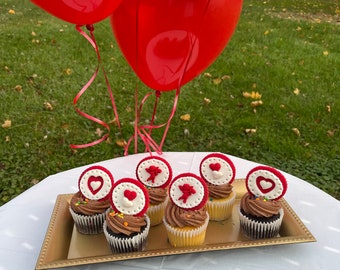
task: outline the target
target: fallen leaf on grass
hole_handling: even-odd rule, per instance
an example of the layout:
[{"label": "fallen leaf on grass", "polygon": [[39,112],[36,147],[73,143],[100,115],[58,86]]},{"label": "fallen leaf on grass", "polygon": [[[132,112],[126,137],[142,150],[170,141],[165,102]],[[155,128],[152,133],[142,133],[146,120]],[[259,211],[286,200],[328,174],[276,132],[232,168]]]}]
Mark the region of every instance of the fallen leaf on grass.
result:
[{"label": "fallen leaf on grass", "polygon": [[23,88],[21,85],[17,85],[13,88],[18,92],[22,92]]},{"label": "fallen leaf on grass", "polygon": [[220,78],[215,78],[214,80],[213,78],[213,82],[215,85],[219,85],[222,81],[222,79]]},{"label": "fallen leaf on grass", "polygon": [[127,142],[125,140],[121,139],[117,140],[115,142],[117,146],[124,148],[127,144]]},{"label": "fallen leaf on grass", "polygon": [[3,128],[10,128],[11,126],[11,120],[7,120],[9,119],[5,120],[3,124],[2,125]]},{"label": "fallen leaf on grass", "polygon": [[10,137],[8,136],[6,136],[5,139],[6,142],[9,142],[10,141]]},{"label": "fallen leaf on grass", "polygon": [[335,133],[335,130],[328,130],[327,132],[327,136],[330,137],[334,137]]},{"label": "fallen leaf on grass", "polygon": [[184,121],[190,121],[190,114],[185,114],[181,116],[180,115],[180,119]]},{"label": "fallen leaf on grass", "polygon": [[295,88],[293,92],[295,95],[299,95],[300,94],[300,90],[297,88]]},{"label": "fallen leaf on grass", "polygon": [[292,128],[292,131],[298,136],[300,136],[300,132],[299,129],[295,128]]},{"label": "fallen leaf on grass", "polygon": [[256,133],[258,131],[255,129],[245,129],[245,133],[250,134]]},{"label": "fallen leaf on grass", "polygon": [[252,91],[251,93],[247,92],[244,92],[242,93],[245,98],[260,99],[261,99],[262,96],[263,95],[258,92]]},{"label": "fallen leaf on grass", "polygon": [[97,128],[95,132],[96,135],[98,135],[98,137],[101,137],[104,132],[104,131],[99,128]]},{"label": "fallen leaf on grass", "polygon": [[53,105],[52,107],[51,103],[47,102],[44,102],[44,108],[47,110],[52,111],[53,109]]},{"label": "fallen leaf on grass", "polygon": [[210,104],[211,102],[211,100],[210,99],[205,97],[203,101],[204,101],[205,104]]},{"label": "fallen leaf on grass", "polygon": [[323,55],[326,56],[330,55],[329,54],[329,52],[327,51],[323,51]]},{"label": "fallen leaf on grass", "polygon": [[263,104],[262,100],[258,100],[256,101],[252,101],[251,104],[252,107],[257,107],[263,105]]},{"label": "fallen leaf on grass", "polygon": [[15,10],[11,9],[7,12],[10,14],[16,14]]},{"label": "fallen leaf on grass", "polygon": [[329,112],[330,114],[331,110],[331,105],[326,105],[326,109],[328,113]]}]

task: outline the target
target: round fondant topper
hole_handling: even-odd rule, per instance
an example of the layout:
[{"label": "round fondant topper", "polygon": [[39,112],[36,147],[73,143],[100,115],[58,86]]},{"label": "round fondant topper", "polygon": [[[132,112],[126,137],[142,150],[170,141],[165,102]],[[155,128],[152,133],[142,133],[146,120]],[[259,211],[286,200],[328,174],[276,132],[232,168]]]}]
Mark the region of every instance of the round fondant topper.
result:
[{"label": "round fondant topper", "polygon": [[81,193],[85,198],[92,200],[102,200],[107,199],[111,190],[114,180],[112,175],[109,170],[101,166],[91,166],[84,171],[80,176],[78,182],[78,186]]},{"label": "round fondant topper", "polygon": [[230,185],[234,181],[235,177],[236,171],[235,167],[232,161],[225,155],[221,153],[212,153],[203,158],[200,164],[200,174],[203,179],[211,184],[216,185],[220,185],[229,183]]},{"label": "round fondant topper", "polygon": [[148,193],[144,185],[135,179],[129,178],[123,178],[118,181],[114,183],[110,197],[112,209],[116,211],[128,215],[143,216],[146,212],[148,208],[149,202],[149,198]]},{"label": "round fondant topper", "polygon": [[267,166],[258,166],[250,170],[246,178],[246,186],[249,193],[255,196],[263,196],[269,199],[274,200],[278,200],[283,197],[287,190],[287,182],[285,176],[277,170],[271,167]]},{"label": "round fondant topper", "polygon": [[179,207],[184,209],[191,210],[196,210],[202,208],[206,204],[208,197],[208,192],[207,185],[203,179],[196,175],[191,173],[183,173],[174,178],[170,185],[169,190],[169,195],[172,202]]},{"label": "round fondant topper", "polygon": [[154,156],[150,156],[141,160],[137,166],[136,171],[136,176],[139,181],[145,185],[149,187],[159,187],[163,188],[168,186],[172,178],[172,171],[171,167],[168,162],[164,159],[160,157]]}]

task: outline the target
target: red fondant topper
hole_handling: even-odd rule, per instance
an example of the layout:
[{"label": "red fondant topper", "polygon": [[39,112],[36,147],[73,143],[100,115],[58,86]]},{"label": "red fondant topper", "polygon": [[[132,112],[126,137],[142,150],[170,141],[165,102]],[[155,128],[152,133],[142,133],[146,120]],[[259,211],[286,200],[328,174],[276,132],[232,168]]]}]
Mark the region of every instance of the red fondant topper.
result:
[{"label": "red fondant topper", "polygon": [[103,200],[107,199],[110,193],[114,180],[113,176],[109,170],[101,166],[92,166],[83,171],[83,172],[80,176],[78,182],[78,187],[82,195],[86,198],[92,200]]},{"label": "red fondant topper", "polygon": [[202,208],[206,204],[208,197],[208,190],[207,185],[203,179],[196,175],[191,173],[183,173],[172,179],[174,180],[170,183],[169,190],[169,195],[172,202],[179,207],[184,209],[191,210],[196,210]]},{"label": "red fondant topper", "polygon": [[137,166],[136,171],[136,176],[139,181],[145,185],[149,187],[157,187],[164,188],[168,186],[172,178],[172,170],[170,164],[164,159],[160,157],[156,156],[150,156],[141,160]]},{"label": "red fondant topper", "polygon": [[250,170],[246,178],[246,186],[249,193],[255,196],[263,196],[269,199],[274,200],[278,200],[283,197],[287,190],[287,183],[286,179],[283,174],[276,169],[268,166],[258,166]]},{"label": "red fondant topper", "polygon": [[139,182],[138,180],[130,178],[123,178],[118,181],[114,183],[110,197],[111,205],[114,211],[129,215],[142,216],[146,213],[149,205],[149,198],[147,190],[144,185]]},{"label": "red fondant topper", "polygon": [[217,185],[228,184],[226,183],[232,184],[235,178],[236,170],[234,165],[232,161],[225,155],[221,153],[212,153],[204,157],[201,162],[199,167],[200,169],[200,174],[203,179],[211,184]]}]

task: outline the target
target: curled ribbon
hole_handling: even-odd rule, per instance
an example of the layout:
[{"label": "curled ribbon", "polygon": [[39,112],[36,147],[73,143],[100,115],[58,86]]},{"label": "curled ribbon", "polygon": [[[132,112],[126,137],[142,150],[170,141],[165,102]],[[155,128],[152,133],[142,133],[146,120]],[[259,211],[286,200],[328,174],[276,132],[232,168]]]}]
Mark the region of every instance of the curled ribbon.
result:
[{"label": "curled ribbon", "polygon": [[85,144],[77,145],[71,144],[70,147],[74,149],[84,148],[92,146],[102,142],[107,139],[110,133],[110,129],[109,125],[105,122],[82,111],[77,107],[77,103],[80,98],[93,82],[98,74],[100,67],[104,75],[105,79],[112,106],[118,127],[121,132],[121,127],[115,102],[112,90],[109,83],[106,73],[102,65],[101,59],[96,41],[94,35],[94,29],[93,25],[86,25],[87,31],[88,29],[90,33],[90,37],[82,30],[80,25],[76,25],[76,29],[81,35],[87,39],[87,40],[92,46],[97,54],[98,62],[96,69],[92,76],[89,80],[82,88],[75,97],[73,101],[73,104],[77,113],[86,118],[103,126],[108,132],[99,139],[89,143]]}]

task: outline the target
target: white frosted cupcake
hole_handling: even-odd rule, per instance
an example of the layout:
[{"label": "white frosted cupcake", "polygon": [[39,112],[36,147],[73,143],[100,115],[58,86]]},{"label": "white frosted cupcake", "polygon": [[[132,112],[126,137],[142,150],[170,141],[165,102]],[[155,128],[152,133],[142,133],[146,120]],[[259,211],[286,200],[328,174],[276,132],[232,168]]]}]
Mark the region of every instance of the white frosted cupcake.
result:
[{"label": "white frosted cupcake", "polygon": [[200,164],[200,172],[201,176],[207,183],[209,194],[209,198],[206,206],[211,220],[216,221],[220,221],[228,219],[231,215],[236,198],[236,193],[233,189],[232,184],[235,178],[236,172],[235,167],[232,161],[225,155],[221,153],[212,153],[203,158]]}]

